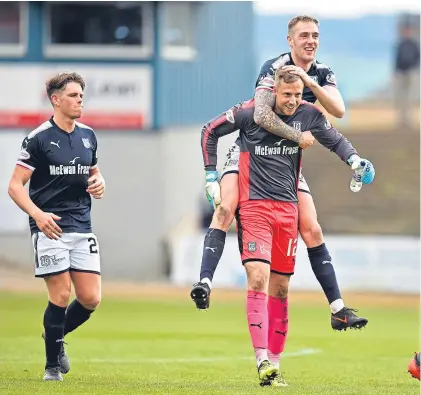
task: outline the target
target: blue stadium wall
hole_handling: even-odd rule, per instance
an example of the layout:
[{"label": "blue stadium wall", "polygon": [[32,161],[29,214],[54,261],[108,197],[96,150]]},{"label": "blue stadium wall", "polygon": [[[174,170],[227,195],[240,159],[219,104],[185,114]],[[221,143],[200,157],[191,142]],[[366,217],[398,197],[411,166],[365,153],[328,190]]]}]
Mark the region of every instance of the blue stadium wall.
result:
[{"label": "blue stadium wall", "polygon": [[157,74],[157,84],[156,89],[158,100],[156,107],[158,126],[190,124],[202,123],[240,101],[249,99],[253,93],[255,80],[254,31],[253,2],[204,2],[198,4],[197,11],[198,18],[197,23],[196,42],[198,53],[196,60],[192,62],[171,62],[159,60],[156,66]]},{"label": "blue stadium wall", "polygon": [[43,31],[44,27],[42,2],[29,2],[28,51],[22,58],[0,58],[0,62],[55,63],[89,63],[150,64],[154,71],[153,114],[153,128],[161,128],[178,125],[193,125],[202,123],[240,101],[250,98],[253,92],[255,78],[254,27],[253,2],[197,2],[196,41],[197,55],[193,61],[166,61],[159,56],[160,43],[159,28],[161,17],[160,2],[154,2],[154,55],[148,60],[119,60],[72,58],[64,59],[45,58],[43,54]]}]

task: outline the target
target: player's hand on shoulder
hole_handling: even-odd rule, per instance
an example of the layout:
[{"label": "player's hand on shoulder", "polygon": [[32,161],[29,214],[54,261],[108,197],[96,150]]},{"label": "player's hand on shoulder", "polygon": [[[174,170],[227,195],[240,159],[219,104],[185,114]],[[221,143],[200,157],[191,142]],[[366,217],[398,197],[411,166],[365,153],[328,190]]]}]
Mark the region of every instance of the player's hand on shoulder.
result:
[{"label": "player's hand on shoulder", "polygon": [[305,149],[313,145],[315,140],[315,139],[311,131],[305,131],[301,133],[299,144],[300,148]]},{"label": "player's hand on shoulder", "polygon": [[220,186],[218,180],[218,172],[216,171],[206,171],[206,175],[205,176],[206,182],[205,186],[206,196],[209,202],[213,208],[215,210],[217,206],[221,203],[221,197]]},{"label": "player's hand on shoulder", "polygon": [[96,199],[100,199],[103,197],[105,190],[105,181],[103,177],[99,174],[93,174],[88,180],[88,186],[87,191],[92,197]]},{"label": "player's hand on shoulder", "polygon": [[57,225],[55,221],[59,220],[62,218],[50,212],[39,211],[32,215],[32,217],[35,221],[38,228],[50,239],[56,240],[60,238],[62,233],[62,229]]}]

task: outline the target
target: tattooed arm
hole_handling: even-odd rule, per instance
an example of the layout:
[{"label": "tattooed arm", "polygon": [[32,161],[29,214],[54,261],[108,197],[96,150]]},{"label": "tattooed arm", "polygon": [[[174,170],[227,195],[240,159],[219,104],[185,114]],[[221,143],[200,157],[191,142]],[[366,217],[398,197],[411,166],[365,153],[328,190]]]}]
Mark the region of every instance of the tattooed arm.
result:
[{"label": "tattooed arm", "polygon": [[265,129],[269,132],[286,139],[290,140],[299,144],[301,148],[306,148],[312,144],[314,139],[311,135],[311,133],[303,132],[299,131],[288,125],[280,119],[278,115],[272,110],[275,102],[275,96],[272,89],[259,88],[255,92],[255,99],[254,122]]}]

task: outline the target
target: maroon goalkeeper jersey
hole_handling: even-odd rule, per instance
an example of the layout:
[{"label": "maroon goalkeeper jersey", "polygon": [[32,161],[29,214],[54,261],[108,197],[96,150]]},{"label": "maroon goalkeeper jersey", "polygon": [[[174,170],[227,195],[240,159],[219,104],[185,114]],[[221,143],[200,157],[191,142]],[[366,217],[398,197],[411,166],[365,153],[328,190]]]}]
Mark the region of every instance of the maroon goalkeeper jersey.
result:
[{"label": "maroon goalkeeper jersey", "polygon": [[[299,173],[301,165],[301,150],[298,144],[270,133],[255,123],[253,119],[254,109],[254,99],[238,104],[209,122],[203,127],[201,141],[204,164],[206,170],[215,170],[217,162],[217,147],[218,139],[223,136],[239,130],[240,150],[240,167],[239,171],[240,193],[240,202],[248,200],[271,200],[293,202],[298,201],[297,188]],[[298,130],[303,131],[310,130],[320,144],[334,152],[346,163],[350,156],[357,153],[349,141],[331,125],[324,115],[312,104],[303,101],[292,116],[279,115],[284,122]]]}]

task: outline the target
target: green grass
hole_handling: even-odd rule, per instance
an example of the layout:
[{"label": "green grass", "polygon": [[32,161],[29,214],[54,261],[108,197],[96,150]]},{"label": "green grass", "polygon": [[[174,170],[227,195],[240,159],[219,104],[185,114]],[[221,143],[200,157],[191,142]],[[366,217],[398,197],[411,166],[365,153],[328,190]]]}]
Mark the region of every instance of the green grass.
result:
[{"label": "green grass", "polygon": [[[89,322],[67,337],[67,349],[72,367],[64,382],[43,382],[44,351],[40,327],[47,297],[39,295],[23,295],[0,293],[0,395],[73,394],[77,395],[140,394],[257,394],[281,392],[286,394],[309,395],[351,394],[360,395],[406,395],[419,393],[419,382],[410,377],[406,369],[412,354],[419,346],[419,315],[416,306],[401,308],[361,308],[370,321],[366,329],[362,331],[332,332],[327,306],[310,306],[296,302],[290,306],[290,329],[286,352],[291,354],[304,349],[320,350],[315,354],[284,357],[282,367],[290,388],[262,388],[258,386],[257,375],[247,328],[243,302],[227,302],[215,301],[208,312],[197,312],[190,301],[168,300],[153,301],[104,298],[102,305]],[[221,358],[217,361],[204,361],[199,358]]]}]

